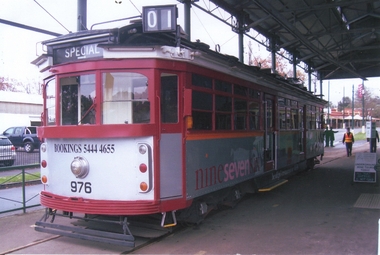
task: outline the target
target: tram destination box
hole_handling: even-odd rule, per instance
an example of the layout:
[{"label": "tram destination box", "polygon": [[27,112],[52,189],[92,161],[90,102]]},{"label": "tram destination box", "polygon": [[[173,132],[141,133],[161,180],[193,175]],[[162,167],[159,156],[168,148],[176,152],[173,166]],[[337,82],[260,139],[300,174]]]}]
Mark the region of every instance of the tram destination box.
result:
[{"label": "tram destination box", "polygon": [[177,27],[177,15],[178,17],[176,5],[166,5],[164,6],[149,6],[143,7],[143,29],[144,33],[159,32],[172,32],[176,31]]},{"label": "tram destination box", "polygon": [[376,181],[376,170],[375,170],[377,163],[377,157],[376,153],[357,153],[355,159],[354,180],[354,182],[368,182],[375,183]]}]

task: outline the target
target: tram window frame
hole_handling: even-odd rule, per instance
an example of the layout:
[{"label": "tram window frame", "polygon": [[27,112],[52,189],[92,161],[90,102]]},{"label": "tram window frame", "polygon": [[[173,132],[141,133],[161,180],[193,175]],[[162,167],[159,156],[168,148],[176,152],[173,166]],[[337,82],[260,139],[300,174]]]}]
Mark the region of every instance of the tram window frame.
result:
[{"label": "tram window frame", "polygon": [[248,103],[246,99],[238,98],[234,98],[234,130],[246,130],[248,125],[248,113],[247,106],[248,108]]},{"label": "tram window frame", "polygon": [[[192,83],[192,108],[193,126],[192,130],[206,130],[223,131],[246,130],[258,130],[261,128],[260,123],[260,116],[261,112],[260,103],[261,95],[260,91],[247,87],[254,85],[251,83],[242,85],[232,83],[226,80],[215,79],[198,74],[191,73]],[[212,85],[210,88],[210,81]]]},{"label": "tram window frame", "polygon": [[300,128],[299,123],[299,118],[300,118],[299,114],[298,101],[292,100],[290,100],[290,106],[291,106],[290,110],[291,122],[290,120],[291,128],[292,129],[298,129]]},{"label": "tram window frame", "polygon": [[249,130],[259,130],[260,128],[260,103],[256,101],[250,100],[248,101],[249,121]]},{"label": "tram window frame", "polygon": [[209,88],[207,89],[212,89],[213,85],[213,79],[209,77],[195,73],[192,73],[192,85],[200,87]]},{"label": "tram window frame", "polygon": [[215,90],[218,91],[224,92],[227,93],[232,94],[232,83],[224,81],[217,79],[215,79]]},{"label": "tram window frame", "polygon": [[316,108],[316,129],[322,129],[323,127],[323,108],[317,107]]},{"label": "tram window frame", "polygon": [[192,109],[193,125],[193,129],[196,130],[212,130],[213,128],[212,122],[213,108],[213,94],[204,92],[203,91],[193,90],[192,93]]},{"label": "tram window frame", "polygon": [[161,76],[161,101],[160,99],[161,122],[167,124],[171,124],[178,123],[178,104],[179,106],[178,97],[178,75],[170,73],[162,73]]},{"label": "tram window frame", "polygon": [[135,124],[150,123],[151,117],[150,118],[151,109],[150,111],[149,90],[149,81],[148,76],[142,73],[128,70],[129,71],[105,71],[101,73],[102,99],[102,124],[106,125],[111,124]]},{"label": "tram window frame", "polygon": [[232,97],[228,96],[224,96],[216,94],[215,97],[215,129],[218,130],[231,130],[232,124],[231,125],[232,118],[231,120],[232,108]]},{"label": "tram window frame", "polygon": [[311,129],[311,107],[310,105],[306,105],[306,114],[305,112],[306,118],[306,129]]},{"label": "tram window frame", "polygon": [[306,120],[307,128],[311,130],[316,129],[316,107],[311,105],[307,105],[306,108],[307,112],[306,113]]},{"label": "tram window frame", "polygon": [[96,93],[96,73],[83,73],[73,76],[67,76],[59,78],[60,95],[60,113],[61,125],[69,125],[96,124],[96,111],[95,107]]},{"label": "tram window frame", "polygon": [[47,81],[46,80],[45,87],[45,110],[44,123],[46,126],[50,126],[58,124],[56,122],[56,86],[57,84],[55,76],[54,78]]},{"label": "tram window frame", "polygon": [[292,129],[299,129],[299,112],[298,108],[293,108],[291,109],[292,123],[291,121],[292,125]]},{"label": "tram window frame", "polygon": [[305,128],[304,125],[304,118],[303,113],[304,115],[304,110],[302,106],[298,106],[298,110],[299,122],[298,120],[299,125],[299,129],[301,129],[301,130]]},{"label": "tram window frame", "polygon": [[288,129],[286,127],[287,122],[286,115],[286,98],[282,97],[278,97],[277,101],[278,103],[278,115],[279,129],[284,130]]}]

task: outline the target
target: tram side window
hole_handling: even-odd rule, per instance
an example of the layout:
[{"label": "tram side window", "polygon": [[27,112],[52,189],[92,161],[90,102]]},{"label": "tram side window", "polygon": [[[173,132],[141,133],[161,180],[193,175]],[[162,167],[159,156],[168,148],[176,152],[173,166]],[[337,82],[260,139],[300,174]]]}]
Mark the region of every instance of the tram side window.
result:
[{"label": "tram side window", "polygon": [[316,121],[317,119],[316,114],[316,110],[315,106],[312,106],[311,109],[312,113],[311,111],[311,129],[316,129]]},{"label": "tram side window", "polygon": [[215,90],[224,92],[229,93],[233,92],[232,91],[232,85],[231,83],[219,80],[215,80]]},{"label": "tram side window", "polygon": [[231,130],[231,120],[232,102],[232,98],[230,97],[216,95],[215,98],[215,109],[216,113],[215,116],[216,120],[215,127],[216,130]]},{"label": "tram side window", "polygon": [[211,89],[212,87],[212,79],[208,77],[203,76],[198,74],[192,74],[192,84],[196,86],[207,88]]},{"label": "tram side window", "polygon": [[178,123],[178,76],[170,74],[162,74],[161,77],[161,119],[162,123]]},{"label": "tram side window", "polygon": [[324,118],[323,115],[323,109],[321,108],[317,108],[317,127],[315,128],[319,129],[323,129]]},{"label": "tram side window", "polygon": [[238,99],[234,99],[234,118],[235,130],[243,130],[247,129],[247,102],[246,100]]},{"label": "tram side window", "polygon": [[260,107],[260,106],[258,102],[249,102],[249,129],[252,130],[258,130],[259,128]]},{"label": "tram side window", "polygon": [[46,90],[46,116],[45,115],[46,125],[56,125],[56,119],[55,115],[56,105],[56,80],[54,79],[49,81],[48,81],[45,88]]},{"label": "tram side window", "polygon": [[299,110],[297,109],[291,109],[292,123],[292,124],[291,128],[294,129],[299,129]]},{"label": "tram side window", "polygon": [[299,122],[298,120],[299,128],[302,129],[306,127],[304,127],[304,123],[303,120],[304,122],[303,108],[301,107],[299,107],[298,110]]},{"label": "tram side window", "polygon": [[299,115],[298,102],[294,100],[291,100],[291,109],[289,110],[290,112],[291,119],[290,128],[293,129],[299,129]]},{"label": "tram side window", "polygon": [[307,127],[309,129],[315,129],[316,127],[316,119],[315,106],[311,106],[309,104],[306,109],[307,109],[306,115]]},{"label": "tram side window", "polygon": [[278,109],[279,127],[281,129],[286,129],[286,113],[285,102],[285,98],[278,97]]},{"label": "tram side window", "polygon": [[95,75],[93,74],[87,74],[89,75],[74,76],[62,78],[60,79],[61,95],[61,121],[62,125],[95,124]]},{"label": "tram side window", "polygon": [[266,128],[272,128],[274,127],[273,122],[274,122],[273,113],[272,106],[273,108],[272,101],[273,100],[266,100]]},{"label": "tram side window", "polygon": [[150,123],[150,103],[148,99],[148,81],[147,77],[139,73],[125,72],[113,72],[111,73],[103,73],[102,76],[103,98],[102,107],[102,120],[103,124],[122,124],[145,123]]},{"label": "tram side window", "polygon": [[192,93],[192,107],[193,125],[193,129],[198,130],[211,130],[212,128],[212,107],[213,105],[212,94],[205,93],[193,90]]}]

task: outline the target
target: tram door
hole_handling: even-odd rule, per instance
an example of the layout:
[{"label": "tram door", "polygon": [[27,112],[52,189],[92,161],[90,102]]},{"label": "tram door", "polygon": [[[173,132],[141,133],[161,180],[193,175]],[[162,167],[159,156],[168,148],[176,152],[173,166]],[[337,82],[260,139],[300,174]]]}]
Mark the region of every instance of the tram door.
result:
[{"label": "tram door", "polygon": [[182,141],[180,121],[178,116],[179,112],[179,78],[177,74],[165,73],[161,73],[160,110],[160,140],[159,138],[160,146],[160,198],[173,198],[182,196]]},{"label": "tram door", "polygon": [[263,170],[267,171],[275,169],[276,151],[276,146],[275,141],[276,143],[275,124],[274,126],[275,120],[274,116],[275,110],[275,105],[273,96],[267,95],[265,96],[264,107],[264,112],[265,120],[264,125],[265,131],[264,144],[265,148],[264,155],[265,165],[265,169]]}]

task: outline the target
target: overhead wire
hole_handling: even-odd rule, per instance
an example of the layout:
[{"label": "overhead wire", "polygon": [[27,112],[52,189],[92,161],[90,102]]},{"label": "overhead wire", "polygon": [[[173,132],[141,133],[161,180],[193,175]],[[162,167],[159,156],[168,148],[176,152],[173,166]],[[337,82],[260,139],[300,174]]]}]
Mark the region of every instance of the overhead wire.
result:
[{"label": "overhead wire", "polygon": [[[193,12],[201,24],[207,34],[210,38],[214,44],[215,46],[216,44],[215,42],[208,31],[202,21],[194,10],[192,9]],[[226,44],[233,39],[236,38],[237,34],[235,34],[230,38],[228,39],[223,43],[219,45],[222,46]],[[222,13],[221,13],[219,8],[217,8],[219,12],[220,15],[223,16]],[[204,0],[203,1],[204,5],[207,6],[207,5]],[[210,6],[208,6],[208,9],[210,9]]]},{"label": "overhead wire", "polygon": [[193,10],[192,10],[195,15],[201,24],[207,34],[210,38],[214,44],[215,46],[216,44],[215,42],[208,31],[202,22],[202,20],[198,17],[197,13]]},{"label": "overhead wire", "polygon": [[140,14],[141,16],[142,13],[141,12],[135,5],[132,1],[133,0],[129,0],[129,1]]},{"label": "overhead wire", "polygon": [[40,4],[35,0],[33,1],[39,6],[50,16],[59,24],[69,33],[71,33],[71,31],[69,30],[60,22],[51,14]]}]

